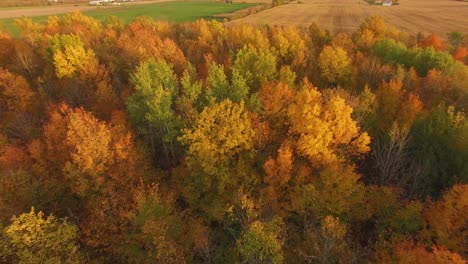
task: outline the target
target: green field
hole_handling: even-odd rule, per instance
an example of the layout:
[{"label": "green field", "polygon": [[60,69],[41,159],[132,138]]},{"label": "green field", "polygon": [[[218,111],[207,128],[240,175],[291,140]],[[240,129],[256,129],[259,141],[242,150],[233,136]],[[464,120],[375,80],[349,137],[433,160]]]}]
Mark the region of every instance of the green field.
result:
[{"label": "green field", "polygon": [[[146,16],[151,17],[157,20],[166,20],[172,22],[185,22],[192,21],[203,18],[207,19],[212,18],[215,14],[231,13],[241,9],[247,8],[255,5],[256,4],[244,3],[236,3],[230,4],[207,2],[195,2],[171,2],[151,4],[127,6],[118,6],[110,8],[99,8],[95,10],[85,11],[82,13],[100,20],[104,19],[108,16],[115,16],[127,23],[139,16]],[[0,27],[15,36],[19,36],[19,30],[15,25],[15,19],[11,18],[12,19],[0,19]],[[47,21],[47,16],[39,16],[37,17],[32,17],[33,22],[44,23]]]}]

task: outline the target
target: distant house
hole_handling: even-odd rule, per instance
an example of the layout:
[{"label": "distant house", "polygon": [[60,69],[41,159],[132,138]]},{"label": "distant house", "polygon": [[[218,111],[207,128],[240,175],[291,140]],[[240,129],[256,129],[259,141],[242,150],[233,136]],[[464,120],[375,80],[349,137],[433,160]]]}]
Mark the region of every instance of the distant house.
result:
[{"label": "distant house", "polygon": [[382,3],[383,6],[392,6],[393,4],[393,0],[383,0]]},{"label": "distant house", "polygon": [[89,5],[97,6],[95,5],[101,5],[114,4],[114,0],[93,0],[95,1],[91,1],[90,0]]}]

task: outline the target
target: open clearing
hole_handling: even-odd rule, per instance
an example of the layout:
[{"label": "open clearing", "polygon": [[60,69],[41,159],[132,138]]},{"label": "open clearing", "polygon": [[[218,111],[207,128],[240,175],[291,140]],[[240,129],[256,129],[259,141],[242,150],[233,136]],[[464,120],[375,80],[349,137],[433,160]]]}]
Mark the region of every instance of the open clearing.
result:
[{"label": "open clearing", "polygon": [[386,7],[375,5],[370,5],[366,2],[362,0],[302,0],[298,3],[292,3],[272,8],[229,23],[235,23],[240,22],[258,24],[296,25],[307,26],[313,23],[317,23],[319,27],[327,29],[334,33],[339,32],[351,32],[357,30],[361,22],[366,18],[370,16],[383,16],[388,26],[393,26],[413,34],[420,32],[426,33],[435,32],[444,38],[448,32],[457,31],[464,33],[468,33],[468,3],[451,0],[400,0],[398,5],[390,7]]},{"label": "open clearing", "polygon": [[97,19],[103,19],[108,16],[115,16],[127,23],[139,16],[146,16],[151,17],[157,20],[166,20],[172,22],[183,22],[192,21],[203,18],[209,19],[218,14],[224,14],[251,7],[255,5],[250,3],[242,3],[226,4],[220,3],[195,1],[191,2],[169,2],[166,0],[161,0],[155,3],[140,2],[143,4],[137,4],[107,7],[71,6],[52,7],[54,8],[43,7],[7,9],[0,9],[0,18],[6,12],[10,12],[9,18],[0,19],[0,28],[4,29],[14,35],[18,35],[19,31],[14,22],[16,16],[11,15],[23,12],[24,16],[32,17],[33,22],[44,23],[47,21],[47,16],[61,14],[76,11],[80,11],[84,14]]}]

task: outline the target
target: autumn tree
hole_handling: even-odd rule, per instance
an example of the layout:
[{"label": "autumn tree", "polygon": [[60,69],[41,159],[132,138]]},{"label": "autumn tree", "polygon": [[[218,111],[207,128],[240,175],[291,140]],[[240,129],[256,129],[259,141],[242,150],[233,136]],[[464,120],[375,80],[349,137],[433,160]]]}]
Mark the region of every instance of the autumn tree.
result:
[{"label": "autumn tree", "polygon": [[346,81],[350,74],[350,64],[351,62],[346,52],[342,48],[338,47],[334,47],[326,46],[320,54],[319,57],[319,65],[321,76],[328,82],[333,84],[336,83],[341,83]]},{"label": "autumn tree", "polygon": [[446,247],[449,249],[454,251],[465,257],[468,255],[466,238],[467,234],[466,225],[468,202],[467,194],[468,190],[468,186],[465,184],[457,184],[445,192],[440,200],[429,202],[428,206],[424,211],[424,220],[426,224],[425,237],[430,241],[436,241],[438,245]]},{"label": "autumn tree", "polygon": [[252,130],[250,120],[243,103],[236,104],[227,99],[220,103],[216,103],[204,109],[199,115],[192,128],[184,129],[183,134],[179,139],[188,149],[185,161],[189,170],[182,176],[180,180],[188,198],[191,203],[201,204],[203,209],[216,215],[220,213],[227,200],[232,199],[232,195],[242,186],[248,186],[252,176],[247,169],[244,156],[252,150],[255,132]]},{"label": "autumn tree", "polygon": [[[131,134],[118,127],[113,127],[97,119],[91,114],[81,109],[68,112],[67,119],[66,143],[69,148],[69,158],[63,166],[63,172],[72,192],[83,200],[86,212],[80,220],[80,227],[88,244],[99,247],[109,252],[115,252],[120,242],[118,237],[122,235],[128,220],[124,217],[132,208],[131,202],[133,187],[139,177],[143,176],[139,169],[145,170],[144,163],[140,162],[138,154],[134,152]],[[111,230],[122,230],[119,232],[111,232]]]},{"label": "autumn tree", "polygon": [[28,82],[25,78],[14,74],[7,70],[0,69],[0,114],[3,118],[0,122],[0,130],[7,133],[10,137],[21,139],[26,139],[33,135],[35,127],[35,115],[27,112],[38,111],[37,93],[33,90]]},{"label": "autumn tree", "polygon": [[279,218],[275,218],[267,222],[257,221],[253,222],[243,233],[237,243],[237,250],[240,257],[240,263],[281,263],[285,262],[282,250],[283,246],[283,224]]},{"label": "autumn tree", "polygon": [[292,27],[274,27],[272,32],[271,41],[272,45],[275,49],[278,54],[279,62],[283,65],[289,65],[292,69],[296,71],[301,69],[305,66],[307,61],[306,42],[304,38],[299,29]]},{"label": "autumn tree", "polygon": [[304,240],[303,245],[301,245],[298,251],[304,261],[308,262],[329,263],[334,263],[349,257],[350,255],[350,250],[348,244],[347,246],[346,237],[347,229],[345,225],[339,221],[339,219],[331,216],[327,216],[320,223],[319,227],[313,226],[308,226],[304,233]]},{"label": "autumn tree", "polygon": [[[289,106],[288,114],[291,125],[289,133],[297,137],[297,149],[299,154],[306,157],[313,165],[318,167],[332,163],[343,159],[350,155],[358,155],[366,153],[370,150],[368,146],[370,139],[366,132],[361,133],[359,128],[351,116],[353,109],[347,105],[343,99],[337,96],[324,100],[321,93],[309,83],[305,82],[302,88],[296,95],[293,104]],[[346,146],[344,149],[339,146]]]},{"label": "autumn tree", "polygon": [[339,47],[346,51],[347,54],[349,55],[353,54],[353,53],[356,48],[356,46],[351,38],[348,34],[344,33],[339,33],[331,40],[330,44],[334,47]]},{"label": "autumn tree", "polygon": [[265,194],[265,198],[274,211],[279,214],[285,214],[285,206],[287,209],[287,205],[284,201],[290,191],[289,184],[292,175],[293,163],[293,153],[291,147],[284,143],[278,151],[277,157],[275,158],[270,157],[264,164],[265,176],[263,180],[266,185]]},{"label": "autumn tree", "polygon": [[124,60],[117,60],[113,59],[124,71],[121,73],[126,75],[136,67],[146,62],[150,58],[157,60],[164,60],[174,65],[175,70],[181,73],[187,61],[182,51],[172,37],[173,33],[167,22],[156,22],[148,17],[140,17],[132,21],[119,36],[113,49],[117,48],[121,52],[117,55],[126,59]]},{"label": "autumn tree", "polygon": [[270,44],[265,32],[262,30],[252,25],[237,23],[230,27],[226,28],[226,37],[225,35],[226,43],[230,50],[236,51],[239,50],[245,46],[250,46],[255,47],[260,50],[264,50],[268,49]]},{"label": "autumn tree", "polygon": [[206,247],[208,242],[208,238],[204,228],[201,223],[189,215],[179,214],[170,203],[170,200],[164,200],[159,193],[157,186],[139,186],[139,192],[135,193],[136,210],[130,215],[132,228],[128,233],[133,238],[130,242],[132,246],[124,248],[125,255],[127,255],[130,261],[147,263],[155,260],[162,263],[184,263],[199,251]]},{"label": "autumn tree", "polygon": [[9,143],[6,137],[0,134],[0,168],[1,166],[0,175],[1,180],[0,183],[0,222],[6,223],[13,215],[21,213],[29,209],[32,204],[39,204],[42,197],[41,180],[32,173],[31,166],[31,160],[26,149],[18,144]]},{"label": "autumn tree", "polygon": [[226,30],[222,23],[215,20],[208,21],[204,20],[199,20],[184,25],[180,25],[178,29],[176,29],[177,39],[179,39],[181,46],[189,60],[198,67],[203,62],[205,54],[213,54],[215,61],[219,63],[225,55],[221,53],[224,51],[223,46],[224,38]]},{"label": "autumn tree", "polygon": [[378,131],[389,131],[395,122],[400,129],[409,129],[415,120],[421,113],[423,109],[423,105],[418,96],[410,92],[403,90],[401,80],[393,80],[389,82],[382,82],[376,91],[376,112],[379,119],[376,124]]},{"label": "autumn tree", "polygon": [[125,216],[133,209],[132,199],[134,186],[138,178],[145,179],[144,171],[151,172],[146,162],[135,150],[132,135],[121,121],[117,121],[117,116],[110,124],[96,118],[90,113],[81,109],[72,109],[62,106],[53,113],[49,121],[44,128],[44,140],[31,142],[29,150],[34,162],[33,170],[41,179],[48,196],[48,206],[61,213],[69,215],[78,222],[82,235],[81,239],[87,245],[109,253],[115,254],[123,242],[122,237],[128,225],[128,220]]},{"label": "autumn tree", "polygon": [[82,263],[84,260],[79,250],[78,237],[78,228],[65,219],[57,218],[53,215],[46,217],[41,211],[36,213],[33,207],[30,212],[15,216],[11,219],[11,223],[3,229],[0,238],[0,258],[7,262],[26,263]]},{"label": "autumn tree", "polygon": [[441,40],[437,34],[433,33],[432,33],[423,39],[419,45],[422,47],[432,47],[437,50],[441,52],[444,48],[443,44]]},{"label": "autumn tree", "polygon": [[468,54],[468,49],[463,47],[459,47],[454,51],[453,56],[454,59],[462,62],[466,64],[468,64],[468,58],[467,60]]},{"label": "autumn tree", "polygon": [[373,47],[375,43],[384,38],[387,31],[387,27],[383,18],[379,16],[373,16],[366,19],[361,25],[359,30],[359,34],[357,37],[356,42],[358,46],[361,50],[367,50]]},{"label": "autumn tree", "polygon": [[65,34],[63,35],[56,35],[50,39],[50,48],[51,56],[55,69],[55,73],[58,78],[71,77],[75,74],[81,71],[85,71],[90,68],[94,69],[98,63],[94,53],[91,49],[85,49],[84,45],[79,36],[71,34]]},{"label": "autumn tree", "polygon": [[367,18],[360,26],[360,31],[363,32],[367,30],[372,33],[374,38],[376,39],[380,39],[384,38],[387,30],[387,27],[383,18],[384,17],[378,16],[374,16]]},{"label": "autumn tree", "polygon": [[434,245],[428,250],[423,244],[412,241],[409,237],[404,237],[393,243],[388,251],[378,250],[376,261],[380,263],[392,263],[396,262],[401,263],[409,263],[424,264],[428,263],[432,264],[439,263],[452,263],[457,264],[466,263],[462,256],[443,247],[439,247]]},{"label": "autumn tree", "polygon": [[293,102],[294,96],[294,91],[287,85],[283,83],[279,83],[265,82],[259,92],[259,98],[261,105],[261,111],[262,115],[268,122],[271,128],[271,136],[274,141],[280,142],[284,136],[287,132],[289,123],[288,114],[288,109],[289,105]]},{"label": "autumn tree", "polygon": [[291,209],[301,215],[305,221],[303,224],[307,225],[311,220],[317,218],[322,219],[328,215],[331,215],[347,221],[354,221],[366,218],[365,207],[363,203],[365,196],[365,186],[359,182],[360,175],[356,173],[352,167],[347,167],[331,166],[320,172],[318,176],[308,175],[308,182],[296,185],[291,196]]}]

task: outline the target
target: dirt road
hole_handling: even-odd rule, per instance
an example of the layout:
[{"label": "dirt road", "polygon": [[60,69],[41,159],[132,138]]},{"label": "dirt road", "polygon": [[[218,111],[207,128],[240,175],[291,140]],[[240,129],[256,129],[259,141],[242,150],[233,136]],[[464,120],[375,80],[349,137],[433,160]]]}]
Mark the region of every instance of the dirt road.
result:
[{"label": "dirt road", "polygon": [[[27,17],[40,16],[45,16],[63,14],[72,12],[77,11],[84,11],[91,10],[99,8],[113,8],[113,6],[98,6],[100,7],[85,5],[63,5],[58,6],[54,6],[32,7],[10,8],[4,8],[0,9],[0,19],[9,18]],[[164,2],[175,1],[173,0],[150,0],[152,1],[129,2],[124,5],[137,5]]]},{"label": "dirt road", "polygon": [[400,5],[389,7],[370,5],[362,0],[300,0],[299,3],[293,3],[272,8],[246,17],[230,23],[235,23],[240,22],[258,24],[300,25],[305,26],[315,22],[322,28],[325,28],[335,33],[344,31],[349,32],[357,30],[362,20],[369,16],[379,15],[384,17],[386,22],[390,26],[394,26],[408,32],[413,33],[423,32],[424,33],[435,32],[444,38],[448,32],[457,31],[464,33],[468,33],[468,3],[451,0],[400,0]]}]

